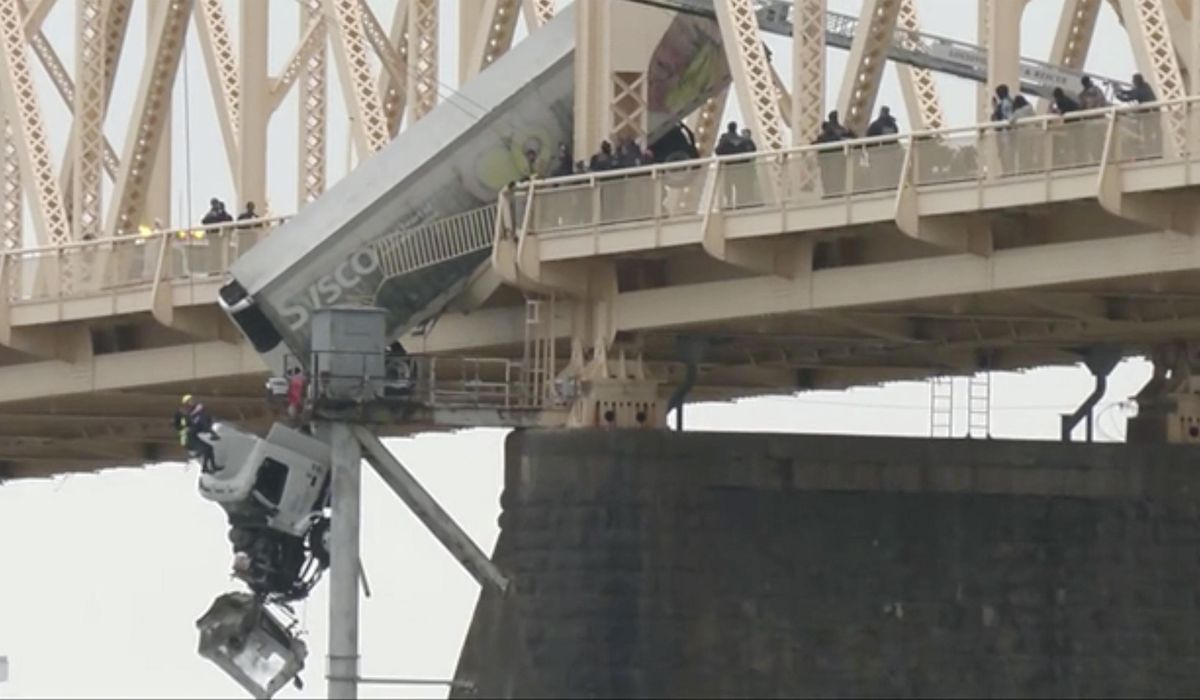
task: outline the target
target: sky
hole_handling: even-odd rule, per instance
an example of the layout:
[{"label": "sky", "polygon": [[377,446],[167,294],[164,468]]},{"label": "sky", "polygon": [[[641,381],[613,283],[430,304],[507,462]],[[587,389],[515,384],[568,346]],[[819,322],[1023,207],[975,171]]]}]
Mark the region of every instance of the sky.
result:
[{"label": "sky", "polygon": [[[6,564],[0,577],[0,655],[10,658],[10,680],[0,684],[0,697],[245,697],[240,688],[197,654],[194,622],[218,594],[238,588],[227,576],[231,559],[223,510],[197,495],[195,466],[164,464],[146,468],[0,484],[0,543]],[[363,559],[373,596],[362,603],[361,650],[364,676],[451,677],[479,588],[367,467],[363,468]],[[880,387],[688,407],[686,429],[924,436],[929,433],[929,387],[923,383],[898,383]],[[389,446],[486,552],[496,542],[504,431],[481,429],[389,441]],[[177,151],[172,187],[176,221],[198,219],[210,195],[233,199],[224,189],[228,176],[199,48],[191,35],[185,80],[177,80],[173,128]],[[1091,375],[1079,367],[993,375],[992,435],[1001,438],[1058,439],[1059,414],[1072,411],[1092,389]],[[295,206],[295,97],[290,97],[273,121],[270,145],[272,211],[289,213]],[[322,697],[328,584],[324,581],[298,611],[307,629],[309,660],[305,690],[284,689],[277,697]],[[1099,439],[1121,440],[1128,410],[1124,402],[1149,378],[1149,364],[1133,360],[1117,368],[1099,412]],[[1134,69],[1128,42],[1106,4],[1087,70],[1103,75],[1126,78]],[[974,3],[967,0],[917,0],[925,31],[970,40],[976,28]],[[1062,0],[1031,0],[1023,20],[1023,54],[1046,58]],[[120,70],[107,131],[119,149],[141,59],[133,41]],[[273,69],[281,65],[291,52],[299,22],[295,0],[269,0],[274,28],[270,52]],[[939,78],[944,109],[951,126],[973,122],[975,86],[952,77]],[[443,95],[453,97],[458,1],[445,0],[441,18]],[[47,21],[46,32],[67,65],[72,65],[73,2],[59,2]],[[61,155],[67,122],[45,77],[40,75],[44,109],[54,150]],[[362,687],[360,697],[445,697],[445,690]],[[894,70],[889,67],[878,101],[906,122]],[[330,137],[331,180],[349,165],[344,127]],[[846,55],[830,49],[827,65],[827,103],[835,101]],[[791,80],[785,41],[768,38],[784,81]],[[858,14],[858,0],[829,0],[833,10]],[[395,2],[370,0],[386,25]],[[144,3],[137,3],[132,27],[145,25]],[[337,99],[331,99],[333,123],[346,123]]]}]

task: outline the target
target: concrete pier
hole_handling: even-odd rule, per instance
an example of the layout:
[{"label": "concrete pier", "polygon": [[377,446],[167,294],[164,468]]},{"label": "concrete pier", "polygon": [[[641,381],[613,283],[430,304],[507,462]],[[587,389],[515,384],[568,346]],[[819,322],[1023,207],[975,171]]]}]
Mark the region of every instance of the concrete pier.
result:
[{"label": "concrete pier", "polygon": [[482,594],[462,653],[457,678],[475,683],[474,697],[715,696],[1196,696],[1200,691],[1200,458],[1195,448],[815,436],[614,431],[515,431],[508,440],[502,528],[494,560],[513,579],[508,595]]}]

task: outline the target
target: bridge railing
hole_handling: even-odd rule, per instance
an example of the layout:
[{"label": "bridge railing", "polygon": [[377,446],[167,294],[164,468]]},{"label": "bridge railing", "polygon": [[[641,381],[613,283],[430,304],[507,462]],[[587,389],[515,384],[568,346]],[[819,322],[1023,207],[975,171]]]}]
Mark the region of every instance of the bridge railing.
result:
[{"label": "bridge railing", "polygon": [[924,187],[976,181],[981,186],[1007,178],[1058,173],[1110,163],[1126,163],[1150,159],[1189,159],[1200,156],[1200,98],[1113,107],[1072,113],[1066,116],[1040,115],[1009,122],[999,122],[743,154],[538,180],[522,184],[514,198],[533,206],[524,232],[547,236],[682,218],[699,219],[707,210],[734,212],[764,207],[791,208],[827,205],[858,196],[894,193],[904,185]]},{"label": "bridge railing", "polygon": [[0,251],[0,288],[12,303],[48,301],[116,293],[158,281],[169,282],[218,278],[228,270],[230,264],[279,226],[288,217],[270,217],[231,223],[160,230],[145,228],[134,234],[74,242],[60,245]]}]

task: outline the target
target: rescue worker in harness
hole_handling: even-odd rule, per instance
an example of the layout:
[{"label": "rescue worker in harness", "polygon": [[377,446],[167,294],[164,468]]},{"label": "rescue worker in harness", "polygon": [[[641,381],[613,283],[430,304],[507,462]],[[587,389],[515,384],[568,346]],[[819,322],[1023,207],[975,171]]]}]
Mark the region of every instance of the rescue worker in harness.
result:
[{"label": "rescue worker in harness", "polygon": [[199,403],[189,394],[182,397],[181,408],[176,410],[173,423],[181,444],[192,455],[201,458],[202,473],[212,473],[217,472],[213,447],[199,436],[205,435],[212,439],[216,437],[212,430],[212,421],[203,405]]}]

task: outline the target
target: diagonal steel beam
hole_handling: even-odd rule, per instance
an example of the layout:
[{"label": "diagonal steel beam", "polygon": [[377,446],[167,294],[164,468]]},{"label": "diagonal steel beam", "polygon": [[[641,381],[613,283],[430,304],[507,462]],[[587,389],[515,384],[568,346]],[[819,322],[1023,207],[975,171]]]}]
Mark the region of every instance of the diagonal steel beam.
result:
[{"label": "diagonal steel beam", "polygon": [[750,124],[760,148],[775,150],[783,147],[783,134],[774,80],[765,53],[754,5],[750,0],[729,0],[715,4],[718,22],[743,116]]},{"label": "diagonal steel beam", "polygon": [[76,44],[75,48],[76,82],[73,129],[74,151],[73,189],[71,198],[73,209],[72,221],[74,238],[99,237],[102,225],[102,194],[104,141],[103,126],[106,109],[104,63],[105,57],[104,46],[107,3],[102,0],[76,0]]},{"label": "diagonal steel beam", "polygon": [[409,75],[407,104],[410,123],[420,119],[431,111],[436,104],[438,96],[438,64],[439,52],[438,29],[439,0],[409,0],[408,11],[408,47],[407,56]]},{"label": "diagonal steel beam", "polygon": [[[931,70],[900,63],[895,63],[912,130],[937,130],[945,127],[945,119],[935,79]],[[908,48],[915,48],[915,42],[908,38],[920,32],[920,23],[916,7],[915,0],[901,0],[897,24],[902,33],[901,42]]]},{"label": "diagonal steel beam", "polygon": [[236,187],[239,157],[238,137],[240,104],[237,51],[231,39],[224,9],[224,0],[200,0],[194,14],[199,41],[209,78],[209,83],[230,170],[234,175]]},{"label": "diagonal steel beam", "polygon": [[397,80],[387,71],[383,71],[377,83],[377,93],[380,97],[381,105],[387,120],[389,134],[393,136],[398,132],[406,108],[408,77],[407,65],[408,57],[408,8],[409,0],[397,0],[391,27],[388,36],[388,42],[396,51],[406,68],[401,80]]},{"label": "diagonal steel beam", "polygon": [[193,0],[168,0],[159,4],[151,20],[150,43],[125,141],[119,174],[113,190],[105,232],[112,234],[133,231],[140,223],[147,200],[148,185],[158,148],[167,127],[166,118],[169,114],[171,91],[177,74],[190,14],[193,6]]},{"label": "diagonal steel beam", "polygon": [[842,123],[859,135],[865,135],[887,60],[887,54],[892,45],[901,4],[900,0],[864,0],[859,18],[858,29],[853,40],[838,100],[838,106]]},{"label": "diagonal steel beam", "polygon": [[[302,33],[301,44],[311,44],[311,48],[303,60],[301,69],[299,129],[300,164],[298,184],[298,202],[301,207],[323,194],[326,184],[326,142],[328,89],[326,76],[327,68],[327,31],[323,19],[321,0],[307,0],[301,15]],[[308,33],[315,24],[312,30],[316,37],[310,37]]]},{"label": "diagonal steel beam", "polygon": [[348,112],[352,123],[351,134],[358,153],[363,157],[378,151],[389,142],[388,124],[376,91],[366,35],[363,29],[360,0],[325,0],[327,25],[332,41],[333,52]]},{"label": "diagonal steel beam", "polygon": [[62,202],[59,186],[55,177],[36,88],[27,59],[23,15],[17,0],[0,0],[0,68],[7,79],[0,82],[0,99],[18,145],[17,153],[25,186],[33,205],[33,219],[41,244],[62,244],[70,241],[70,227]]}]

